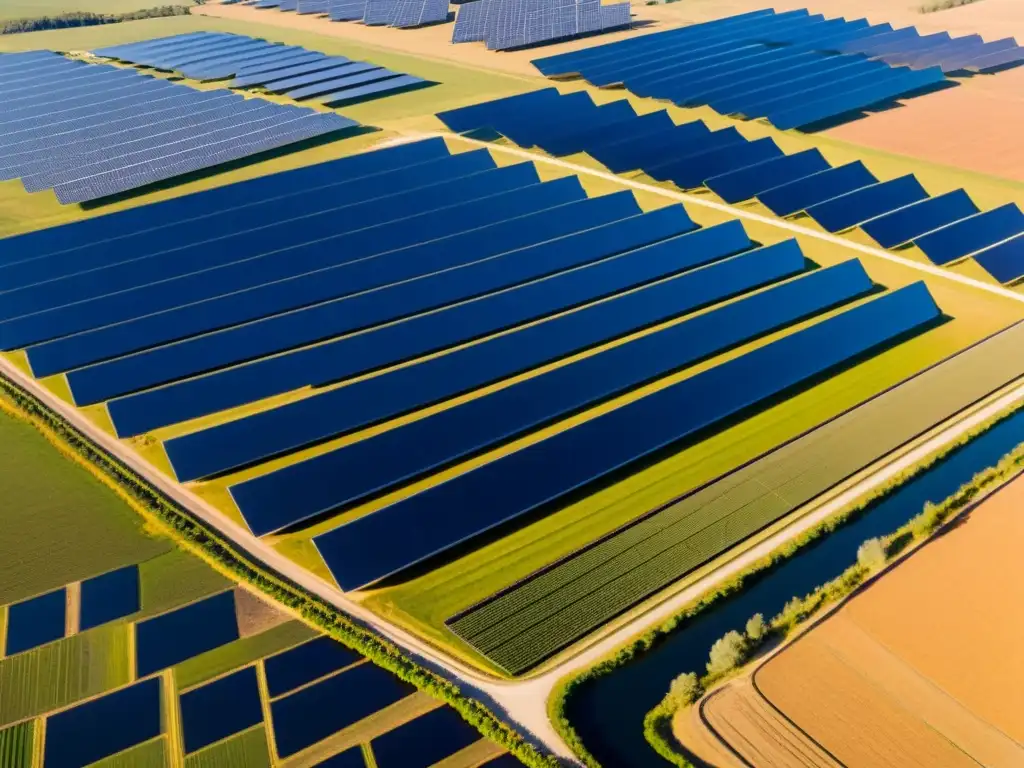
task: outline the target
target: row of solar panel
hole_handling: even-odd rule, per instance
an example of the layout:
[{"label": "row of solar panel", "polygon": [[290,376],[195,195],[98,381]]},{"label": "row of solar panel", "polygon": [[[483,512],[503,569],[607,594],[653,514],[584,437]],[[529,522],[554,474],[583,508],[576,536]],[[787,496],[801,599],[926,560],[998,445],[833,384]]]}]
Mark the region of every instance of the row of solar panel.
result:
[{"label": "row of solar panel", "polygon": [[1001,283],[1024,277],[1024,216],[1014,203],[982,213],[962,188],[932,198],[912,174],[880,182],[860,161],[833,168],[817,148],[786,156],[770,137],[748,141],[734,128],[711,132],[701,120],[676,126],[664,111],[637,116],[626,100],[598,106],[584,92],[564,96],[551,88],[438,114],[439,118],[454,131],[496,131],[523,146],[537,146],[556,156],[586,152],[616,173],[639,169],[659,180],[669,180],[684,188],[706,186],[730,204],[755,198],[778,216],[808,215],[830,233],[860,227],[885,249],[915,245],[936,265],[950,265],[971,256]]},{"label": "row of solar panel", "polygon": [[1024,50],[1001,41],[974,48],[957,43],[951,50],[949,40],[916,39],[916,30],[893,30],[889,24],[869,25],[866,20],[827,19],[802,10],[783,13],[756,12],[533,62],[549,76],[576,73],[598,86],[621,84],[638,94],[669,100],[681,106],[709,105],[724,114],[737,114],[748,118],[765,117],[778,128],[810,128],[946,82],[942,67],[923,54],[932,43],[945,54],[944,64],[961,70],[966,50],[976,50],[978,63],[1005,66],[1010,59],[1024,61]]},{"label": "row of solar panel", "polygon": [[0,178],[20,178],[29,192],[52,188],[62,203],[83,202],[113,195],[261,152],[359,126],[345,117],[228,94],[211,94],[108,65],[86,64],[43,51],[43,55],[7,61],[10,54],[0,57],[0,91],[6,106],[0,120]]},{"label": "row of solar panel", "polygon": [[183,76],[200,80],[218,80],[234,77],[231,87],[261,86],[266,91],[299,100],[317,97],[319,102],[328,106],[341,106],[430,85],[428,81],[365,62],[353,61],[344,57],[327,55],[297,47],[269,43],[263,40],[225,33],[194,33],[94,50],[96,55],[158,69],[180,72]]},{"label": "row of solar panel", "polygon": [[413,28],[446,21],[448,17],[448,0],[252,0],[246,4],[258,8],[309,14],[328,15],[332,21],[360,21],[368,25],[387,26],[398,28]]},{"label": "row of solar panel", "polygon": [[603,5],[599,0],[478,0],[460,6],[453,32],[452,43],[484,41],[490,50],[505,50],[567,39],[578,36],[626,28],[631,22],[629,2]]},{"label": "row of solar panel", "polygon": [[946,33],[922,36],[913,27],[894,30],[888,23],[872,25],[866,20],[826,19],[820,14],[812,15],[805,9],[777,13],[771,9],[763,9],[647,36],[538,59],[533,62],[547,76],[579,74],[589,78],[590,69],[605,69],[617,60],[626,69],[643,60],[660,66],[666,56],[679,55],[699,47],[715,45],[724,51],[729,46],[769,44],[807,51],[862,54],[894,64],[904,64],[919,68],[938,67],[946,72],[967,71],[982,72],[1024,61],[1024,50],[1011,38],[985,43],[976,34],[953,39]]}]

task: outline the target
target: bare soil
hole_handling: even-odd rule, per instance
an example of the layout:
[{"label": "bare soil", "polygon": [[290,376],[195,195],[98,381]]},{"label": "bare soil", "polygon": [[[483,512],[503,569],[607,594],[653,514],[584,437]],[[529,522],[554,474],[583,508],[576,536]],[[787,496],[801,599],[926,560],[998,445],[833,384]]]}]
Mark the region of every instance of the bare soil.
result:
[{"label": "bare soil", "polygon": [[241,637],[247,637],[264,632],[289,620],[290,616],[273,605],[243,587],[237,587],[235,591],[236,616]]},{"label": "bare soil", "polygon": [[[979,506],[965,520],[907,559],[822,623],[768,661],[752,678],[761,694],[802,730],[848,767],[863,766],[1024,766],[1024,656],[1017,651],[1024,624],[1019,608],[1024,600],[1024,575],[1019,554],[1024,543],[1024,481],[1018,480]],[[733,726],[744,733],[754,727],[741,722]]]}]

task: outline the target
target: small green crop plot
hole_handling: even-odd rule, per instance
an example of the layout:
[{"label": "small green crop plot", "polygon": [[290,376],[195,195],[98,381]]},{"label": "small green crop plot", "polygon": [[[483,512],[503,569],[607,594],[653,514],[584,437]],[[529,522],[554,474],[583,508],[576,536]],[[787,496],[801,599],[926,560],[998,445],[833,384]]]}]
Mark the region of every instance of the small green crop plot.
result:
[{"label": "small green crop plot", "polygon": [[26,721],[0,731],[0,766],[7,768],[31,768],[33,753],[33,741],[35,726],[35,721]]}]

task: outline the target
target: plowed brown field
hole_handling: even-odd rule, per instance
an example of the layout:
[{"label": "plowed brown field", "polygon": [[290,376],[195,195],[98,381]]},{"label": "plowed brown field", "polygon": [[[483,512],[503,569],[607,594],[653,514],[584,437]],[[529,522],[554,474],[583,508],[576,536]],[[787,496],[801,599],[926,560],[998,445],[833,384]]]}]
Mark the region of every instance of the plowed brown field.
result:
[{"label": "plowed brown field", "polygon": [[[1024,765],[1024,655],[1018,651],[1024,630],[1024,572],[1019,554],[1024,550],[1024,481],[1018,480],[979,506],[964,521],[887,574],[836,613],[764,664],[753,677],[761,694],[803,732],[846,766],[949,767],[980,765],[1004,767]],[[763,719],[742,718],[731,723],[733,729],[763,738]],[[781,743],[792,741],[784,728],[777,737]]]}]

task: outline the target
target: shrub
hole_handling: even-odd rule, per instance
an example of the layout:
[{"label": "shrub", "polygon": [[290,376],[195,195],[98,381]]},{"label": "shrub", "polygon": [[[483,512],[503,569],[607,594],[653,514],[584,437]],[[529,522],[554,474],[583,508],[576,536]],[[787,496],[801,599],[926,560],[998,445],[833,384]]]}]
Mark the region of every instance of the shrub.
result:
[{"label": "shrub", "polygon": [[677,708],[683,706],[691,704],[697,700],[703,693],[703,688],[695,672],[681,674],[673,680],[670,686],[669,695],[671,701]]},{"label": "shrub", "polygon": [[726,674],[736,668],[743,660],[746,649],[746,640],[739,632],[732,630],[715,642],[710,651],[707,671],[710,676],[718,676]]},{"label": "shrub", "polygon": [[761,613],[757,613],[748,620],[745,627],[745,631],[747,639],[752,642],[758,642],[762,640],[767,630],[767,626]]},{"label": "shrub", "polygon": [[864,568],[872,571],[881,569],[885,564],[887,560],[887,553],[886,548],[882,541],[878,538],[873,538],[867,540],[860,545],[857,552],[857,562]]}]

